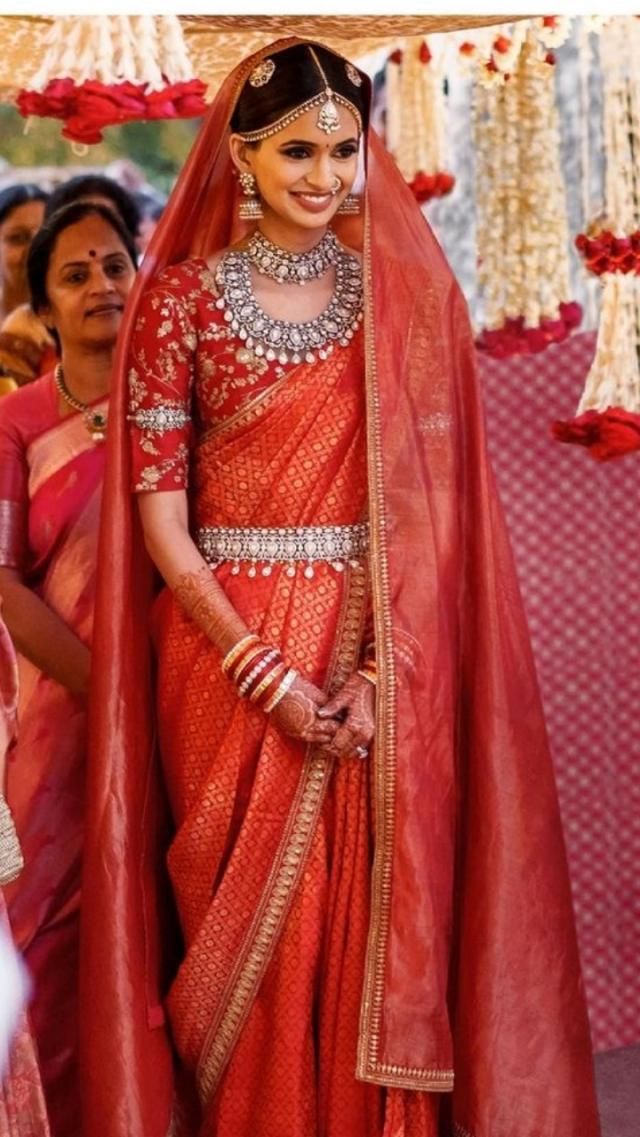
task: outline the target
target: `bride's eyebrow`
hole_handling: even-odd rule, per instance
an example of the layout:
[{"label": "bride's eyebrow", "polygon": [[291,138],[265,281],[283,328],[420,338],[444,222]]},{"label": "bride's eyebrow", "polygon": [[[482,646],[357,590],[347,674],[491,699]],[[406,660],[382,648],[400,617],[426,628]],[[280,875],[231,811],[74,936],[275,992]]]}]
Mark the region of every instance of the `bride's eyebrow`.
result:
[{"label": "bride's eyebrow", "polygon": [[[306,146],[314,149],[318,147],[319,144],[309,140],[299,139],[289,139],[281,144],[281,147],[292,146],[290,145],[302,146]],[[350,143],[357,143],[358,139],[354,136],[342,140],[338,143],[334,143],[334,146],[341,146]]]}]

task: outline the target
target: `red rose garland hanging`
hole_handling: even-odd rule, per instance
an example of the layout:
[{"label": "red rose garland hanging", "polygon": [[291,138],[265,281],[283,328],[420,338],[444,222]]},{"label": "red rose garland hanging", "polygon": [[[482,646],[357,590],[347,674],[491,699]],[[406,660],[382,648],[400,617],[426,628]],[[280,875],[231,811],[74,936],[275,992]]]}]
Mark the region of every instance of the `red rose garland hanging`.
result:
[{"label": "red rose garland hanging", "polygon": [[575,418],[552,425],[555,439],[585,446],[593,458],[603,461],[640,450],[640,78],[637,67],[640,49],[640,20],[636,17],[615,17],[600,29],[600,53],[603,77],[603,135],[606,163],[604,208],[575,241],[587,268],[602,281],[602,302],[595,356]]},{"label": "red rose garland hanging", "polygon": [[206,109],[203,97],[207,87],[193,72],[177,16],[92,16],[55,18],[50,35],[50,45],[42,64],[27,88],[18,92],[17,105],[21,115],[58,118],[64,122],[63,136],[79,143],[90,144],[101,142],[104,127],[139,120],[186,118],[202,115]]},{"label": "red rose garland hanging", "polygon": [[444,76],[426,41],[414,38],[403,41],[403,48],[395,50],[389,57],[386,74],[387,89],[386,144],[419,203],[448,194],[454,188],[455,178],[446,168],[445,153],[446,146]]},{"label": "red rose garland hanging", "polygon": [[494,38],[488,60],[480,58],[470,43],[460,47],[461,55],[477,60],[474,96],[474,126],[476,149],[478,280],[484,306],[484,327],[477,340],[478,347],[497,357],[535,353],[566,338],[581,321],[582,308],[570,298],[568,246],[569,237],[564,184],[560,166],[558,117],[555,103],[554,56],[547,49],[546,36],[552,32],[556,41],[569,27],[547,29],[540,20],[520,27],[516,24],[511,36],[501,33]]}]

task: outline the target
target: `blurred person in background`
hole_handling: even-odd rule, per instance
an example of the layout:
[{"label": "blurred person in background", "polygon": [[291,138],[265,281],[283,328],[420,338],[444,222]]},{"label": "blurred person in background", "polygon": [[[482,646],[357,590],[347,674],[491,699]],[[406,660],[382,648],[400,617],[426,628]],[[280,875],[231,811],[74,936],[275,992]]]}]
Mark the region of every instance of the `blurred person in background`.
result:
[{"label": "blurred person in background", "polygon": [[136,242],[140,256],[144,255],[163,212],[167,201],[156,194],[142,190],[135,193],[135,198],[141,217],[138,236]]},{"label": "blurred person in background", "polygon": [[16,878],[22,866],[22,857],[11,816],[3,796],[5,757],[15,738],[18,695],[17,663],[14,649],[6,626],[0,616],[0,1137],[48,1137],[49,1130],[35,1052],[24,1013],[29,986],[25,971],[12,943],[1,888]]},{"label": "blurred person in background", "polygon": [[76,991],[87,710],[98,529],[104,465],[104,443],[113,354],[124,306],[135,275],[136,253],[132,236],[113,207],[80,201],[52,213],[35,239],[29,255],[28,274],[33,308],[57,340],[61,359],[55,369],[0,401],[0,591],[6,623],[20,654],[19,736],[7,767],[7,798],[26,860],[22,874],[5,892],[12,931],[34,981],[34,996],[30,1011],[52,1130],[55,1137],[75,1137],[79,1130],[76,1072]]},{"label": "blurred person in background", "polygon": [[5,329],[4,325],[8,318],[25,306],[28,300],[26,268],[27,257],[32,239],[42,223],[47,194],[35,184],[15,184],[0,191],[0,333],[0,395],[16,387],[23,369],[19,362],[16,375],[14,366],[15,358],[19,361],[24,356],[27,368],[32,368],[42,352],[36,341],[43,338],[41,332],[34,339],[33,330],[25,335],[25,329],[19,320]]},{"label": "blurred person in background", "polygon": [[[29,382],[53,368],[57,360],[56,347],[42,320],[36,315],[29,303],[20,303],[0,328],[0,374],[4,374],[6,391]],[[116,211],[133,238],[137,240],[140,223],[140,212],[131,193],[107,176],[98,174],[75,175],[57,187],[46,201],[43,218],[47,220],[58,210],[77,201],[88,201]]]},{"label": "blurred person in background", "polygon": [[115,210],[132,237],[136,239],[139,233],[141,214],[133,194],[128,191],[111,178],[101,174],[75,175],[58,186],[50,195],[45,212],[45,220],[61,208],[78,201],[89,201]]}]

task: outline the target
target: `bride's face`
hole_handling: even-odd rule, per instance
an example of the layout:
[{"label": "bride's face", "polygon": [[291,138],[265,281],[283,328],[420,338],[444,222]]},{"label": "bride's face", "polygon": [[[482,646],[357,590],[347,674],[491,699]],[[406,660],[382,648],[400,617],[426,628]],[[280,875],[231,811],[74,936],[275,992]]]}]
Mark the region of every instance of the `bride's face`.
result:
[{"label": "bride's face", "polygon": [[353,185],[357,173],[359,140],[356,119],[348,109],[339,105],[340,128],[329,136],[317,126],[318,108],[311,109],[282,130],[252,147],[241,141],[237,135],[232,138],[232,156],[241,169],[249,169],[256,179],[265,217],[270,214],[286,224],[306,229],[324,228],[328,224]]}]

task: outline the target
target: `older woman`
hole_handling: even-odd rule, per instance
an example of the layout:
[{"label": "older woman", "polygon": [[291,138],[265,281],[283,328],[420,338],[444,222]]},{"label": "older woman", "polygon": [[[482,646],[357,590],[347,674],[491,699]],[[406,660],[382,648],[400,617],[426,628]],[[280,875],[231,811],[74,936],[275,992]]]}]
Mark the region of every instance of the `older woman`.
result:
[{"label": "older woman", "polygon": [[132,238],[111,209],[80,202],[54,214],[33,241],[28,266],[33,306],[60,343],[61,362],[54,371],[7,397],[0,403],[0,586],[5,620],[22,658],[18,740],[7,771],[7,797],[24,851],[25,867],[18,881],[6,891],[12,931],[34,978],[34,998],[31,1011],[53,1134],[66,1137],[78,1132],[75,1069],[75,999],[83,812],[83,778],[98,528],[113,351],[136,264]]},{"label": "older woman", "polygon": [[[30,304],[23,304],[13,310],[0,327],[0,371],[4,376],[5,385],[13,387],[27,383],[53,368],[57,360],[55,343],[42,320],[35,314]],[[45,207],[44,221],[60,209],[79,201],[88,201],[115,210],[133,239],[137,239],[140,216],[134,197],[110,177],[97,175],[76,175],[58,186],[49,197]]]}]

